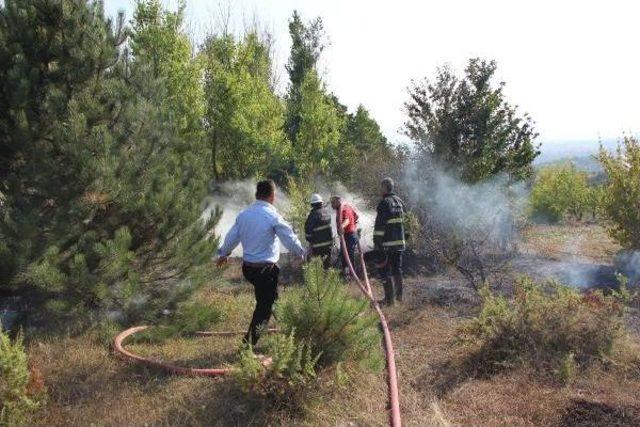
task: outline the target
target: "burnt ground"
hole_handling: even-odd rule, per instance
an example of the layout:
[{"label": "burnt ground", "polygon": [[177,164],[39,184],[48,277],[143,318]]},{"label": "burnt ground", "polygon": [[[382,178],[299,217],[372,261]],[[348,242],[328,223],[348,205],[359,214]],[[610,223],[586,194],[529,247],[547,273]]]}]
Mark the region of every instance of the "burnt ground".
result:
[{"label": "burnt ground", "polygon": [[[395,346],[404,426],[640,426],[640,363],[635,356],[605,367],[595,367],[581,372],[569,384],[560,384],[554,379],[525,368],[514,369],[491,375],[478,375],[471,365],[462,369],[455,362],[461,355],[455,340],[456,329],[478,310],[478,297],[456,272],[437,274],[417,274],[406,278],[406,303],[386,310]],[[348,384],[315,396],[304,413],[279,412],[241,393],[230,379],[189,378],[172,376],[126,363],[113,357],[109,345],[113,332],[87,331],[85,335],[43,337],[29,342],[28,350],[32,365],[42,372],[49,395],[48,403],[37,415],[34,424],[46,426],[122,425],[141,426],[236,426],[240,425],[333,426],[363,426],[386,425],[386,381],[382,372],[357,376]],[[618,249],[602,229],[591,226],[536,226],[524,231],[519,257],[513,259],[510,266],[513,274],[529,274],[540,279],[566,279],[567,271],[577,268],[590,276],[589,285],[610,283],[613,256]],[[184,365],[204,367],[235,360],[236,339],[182,339],[155,345],[131,344],[135,351],[169,361],[178,361]],[[244,329],[253,306],[251,288],[243,282],[238,266],[231,266],[220,280],[204,289],[198,299],[224,308],[226,315],[219,329]],[[631,355],[640,354],[640,334],[632,328],[626,343]],[[328,386],[335,380],[330,376],[321,380]],[[374,280],[375,291],[381,296],[381,285]],[[285,280],[289,284],[296,282],[293,274]]]}]

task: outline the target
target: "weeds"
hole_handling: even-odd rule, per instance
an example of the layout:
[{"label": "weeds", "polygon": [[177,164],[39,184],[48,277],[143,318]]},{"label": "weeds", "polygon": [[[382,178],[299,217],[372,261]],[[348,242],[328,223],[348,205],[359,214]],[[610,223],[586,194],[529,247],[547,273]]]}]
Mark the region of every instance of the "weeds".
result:
[{"label": "weeds", "polygon": [[43,386],[40,379],[29,369],[27,357],[23,344],[22,335],[18,336],[14,343],[0,328],[0,426],[20,426],[29,424],[30,415],[39,408],[44,396]]},{"label": "weeds", "polygon": [[457,340],[462,347],[470,350],[475,369],[490,372],[502,368],[525,364],[554,373],[563,381],[568,381],[577,368],[584,367],[596,361],[600,361],[614,353],[616,343],[624,328],[623,324],[625,292],[615,292],[606,296],[601,290],[584,293],[558,284],[552,284],[548,290],[528,279],[523,278],[516,283],[515,296],[511,301],[504,297],[492,294],[486,287],[481,292],[483,303],[480,314],[475,318],[463,324],[457,332]]},{"label": "weeds", "polygon": [[151,329],[138,334],[134,338],[135,342],[160,343],[170,338],[190,335],[198,331],[208,330],[222,319],[223,313],[219,310],[209,304],[199,302],[195,302],[180,307],[173,315],[169,316],[156,328]]}]

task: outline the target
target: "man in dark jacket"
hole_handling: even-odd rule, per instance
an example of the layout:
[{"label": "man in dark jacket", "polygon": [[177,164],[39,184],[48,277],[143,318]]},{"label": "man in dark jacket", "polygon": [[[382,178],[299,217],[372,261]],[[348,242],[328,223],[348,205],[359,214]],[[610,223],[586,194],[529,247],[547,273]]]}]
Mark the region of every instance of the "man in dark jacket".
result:
[{"label": "man in dark jacket", "polygon": [[394,181],[390,178],[385,178],[381,183],[383,197],[378,206],[374,229],[374,246],[380,257],[379,271],[383,284],[385,296],[384,303],[391,306],[395,300],[402,301],[403,284],[402,267],[402,259],[405,248],[405,238],[404,219],[406,212],[404,203],[394,192]]},{"label": "man in dark jacket", "polygon": [[310,257],[322,257],[324,269],[328,269],[331,265],[331,254],[333,246],[333,235],[331,227],[331,217],[330,212],[326,209],[321,196],[318,194],[312,194],[310,202],[311,206],[311,210],[305,223],[305,229],[306,239],[309,243],[310,247]]}]

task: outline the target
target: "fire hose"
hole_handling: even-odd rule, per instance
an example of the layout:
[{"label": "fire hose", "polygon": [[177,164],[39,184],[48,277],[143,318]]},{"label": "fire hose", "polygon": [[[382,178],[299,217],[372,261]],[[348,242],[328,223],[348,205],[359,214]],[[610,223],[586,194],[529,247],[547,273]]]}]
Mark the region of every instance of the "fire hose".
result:
[{"label": "fire hose", "polygon": [[[359,259],[363,274],[363,281],[359,278],[349,257],[344,236],[340,233],[340,239],[343,257],[355,282],[363,293],[370,301],[380,320],[387,363],[387,376],[389,393],[390,415],[390,425],[394,427],[401,427],[401,421],[397,375],[393,346],[391,336],[385,316],[374,296],[369,281],[363,254],[359,244]],[[125,349],[123,343],[125,339],[149,328],[149,326],[137,326],[125,330],[114,338],[114,350],[116,354],[126,359],[132,360],[149,367],[157,368],[172,374],[191,376],[207,376],[212,377],[226,375],[231,372],[233,368],[192,368],[174,365],[135,354]],[[229,331],[213,332],[197,332],[196,336],[230,336],[243,334],[244,332]],[[340,205],[338,218],[342,218],[342,205]],[[275,332],[275,329],[270,329],[266,332]],[[267,358],[263,363],[269,363]]]},{"label": "fire hose", "polygon": [[[389,395],[390,413],[390,425],[393,427],[401,427],[401,420],[397,374],[394,351],[391,336],[385,316],[373,294],[369,281],[363,254],[359,241],[358,246],[359,260],[362,268],[363,280],[359,278],[349,257],[346,244],[344,237],[344,233],[340,233],[340,240],[343,258],[358,286],[364,294],[370,301],[373,307],[379,316],[387,362],[387,375]],[[338,222],[340,222],[342,217],[342,204],[339,205]],[[338,227],[342,227],[339,223]]]}]

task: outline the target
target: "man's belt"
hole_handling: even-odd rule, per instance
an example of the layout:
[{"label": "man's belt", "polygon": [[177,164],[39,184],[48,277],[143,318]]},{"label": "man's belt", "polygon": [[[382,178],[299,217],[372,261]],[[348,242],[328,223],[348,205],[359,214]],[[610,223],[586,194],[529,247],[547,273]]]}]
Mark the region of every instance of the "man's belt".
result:
[{"label": "man's belt", "polygon": [[277,264],[269,262],[252,263],[254,262],[243,261],[243,265],[248,267],[255,268],[271,268],[275,266]]}]

